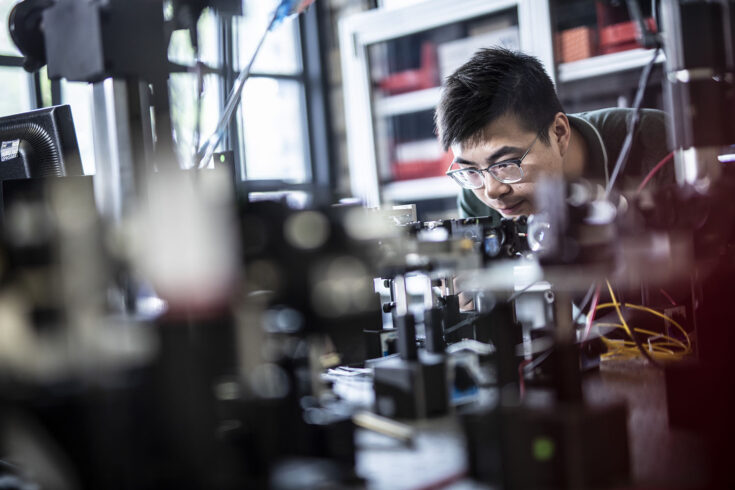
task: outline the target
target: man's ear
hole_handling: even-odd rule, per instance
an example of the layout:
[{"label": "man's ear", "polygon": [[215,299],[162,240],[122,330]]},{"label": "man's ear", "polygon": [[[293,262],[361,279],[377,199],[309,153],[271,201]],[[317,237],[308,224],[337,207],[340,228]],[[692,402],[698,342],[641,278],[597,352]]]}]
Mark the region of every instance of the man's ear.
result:
[{"label": "man's ear", "polygon": [[571,138],[571,130],[568,118],[563,112],[558,112],[555,116],[550,128],[550,135],[552,140],[556,142],[559,148],[561,156],[565,155],[568,149]]}]

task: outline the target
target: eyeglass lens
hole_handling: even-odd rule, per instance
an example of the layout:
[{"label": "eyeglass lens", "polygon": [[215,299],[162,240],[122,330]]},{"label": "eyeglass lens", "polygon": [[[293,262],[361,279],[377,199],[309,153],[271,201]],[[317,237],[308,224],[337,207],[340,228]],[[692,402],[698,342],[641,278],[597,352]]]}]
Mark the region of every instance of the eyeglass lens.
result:
[{"label": "eyeglass lens", "polygon": [[[514,164],[508,164],[506,165],[499,165],[492,167],[488,170],[498,181],[505,183],[514,183],[522,180],[522,172],[519,166]],[[484,186],[484,177],[481,171],[473,169],[467,169],[452,173],[453,175],[460,184],[468,188],[479,188]]]}]

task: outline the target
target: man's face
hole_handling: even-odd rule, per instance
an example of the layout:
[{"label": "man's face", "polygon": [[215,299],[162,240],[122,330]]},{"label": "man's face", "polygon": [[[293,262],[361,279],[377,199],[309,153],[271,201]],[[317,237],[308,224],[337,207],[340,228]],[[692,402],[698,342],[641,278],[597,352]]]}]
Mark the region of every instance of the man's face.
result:
[{"label": "man's face", "polygon": [[504,115],[487,126],[483,140],[475,145],[461,144],[452,146],[456,163],[453,168],[472,168],[485,169],[498,162],[521,158],[528,148],[533,145],[522,161],[523,178],[520,182],[509,184],[501,183],[488,173],[484,172],[484,187],[472,190],[483,203],[496,210],[504,217],[513,217],[535,213],[534,200],[534,192],[535,184],[542,175],[561,175],[563,166],[563,159],[559,144],[554,138],[553,123],[551,134],[551,144],[546,144],[540,139],[534,143],[535,133],[524,129],[519,122],[517,117],[512,115]]}]

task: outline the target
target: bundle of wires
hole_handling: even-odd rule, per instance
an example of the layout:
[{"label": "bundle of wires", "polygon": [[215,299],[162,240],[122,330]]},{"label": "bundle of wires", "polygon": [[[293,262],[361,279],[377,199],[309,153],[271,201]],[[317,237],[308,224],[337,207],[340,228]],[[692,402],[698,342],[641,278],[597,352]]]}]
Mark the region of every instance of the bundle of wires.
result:
[{"label": "bundle of wires", "polygon": [[[608,308],[614,308],[621,323],[607,323],[599,322],[594,325],[598,327],[611,327],[623,330],[630,339],[610,339],[603,335],[601,337],[609,351],[601,356],[601,360],[618,359],[628,359],[642,356],[657,365],[662,361],[678,361],[692,352],[689,335],[681,325],[670,317],[651,308],[639,305],[618,302],[608,280],[607,287],[611,298],[611,302],[596,305],[596,310]],[[631,327],[624,318],[621,308],[626,308],[646,312],[669,322],[682,334],[684,341],[665,334],[641,328]],[[636,334],[645,335],[645,346],[636,335]]]}]

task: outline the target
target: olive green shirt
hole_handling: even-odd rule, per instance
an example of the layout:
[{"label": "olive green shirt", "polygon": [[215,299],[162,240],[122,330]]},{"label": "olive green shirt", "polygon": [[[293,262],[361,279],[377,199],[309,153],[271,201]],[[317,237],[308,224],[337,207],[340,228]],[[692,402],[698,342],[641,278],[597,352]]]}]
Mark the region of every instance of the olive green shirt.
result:
[{"label": "olive green shirt", "polygon": [[[585,164],[584,177],[607,184],[616,162],[627,133],[627,123],[634,113],[633,109],[612,108],[567,115],[571,126],[579,132],[586,141],[588,150],[588,160]],[[626,166],[616,182],[615,188],[627,188],[641,181],[654,166],[670,152],[667,147],[666,114],[662,111],[642,108]],[[459,214],[463,217],[472,217],[489,216],[500,219],[500,214],[480,201],[471,190],[463,189],[458,198]],[[650,185],[674,181],[673,163],[661,168]]]}]

